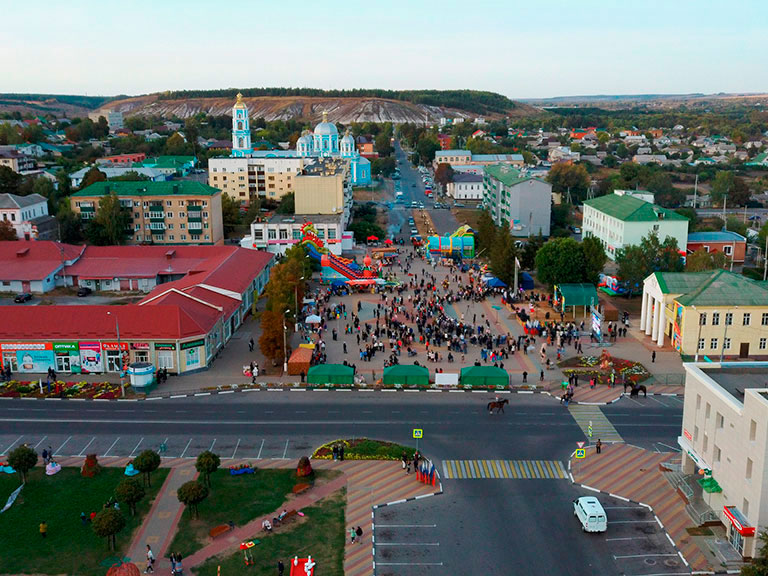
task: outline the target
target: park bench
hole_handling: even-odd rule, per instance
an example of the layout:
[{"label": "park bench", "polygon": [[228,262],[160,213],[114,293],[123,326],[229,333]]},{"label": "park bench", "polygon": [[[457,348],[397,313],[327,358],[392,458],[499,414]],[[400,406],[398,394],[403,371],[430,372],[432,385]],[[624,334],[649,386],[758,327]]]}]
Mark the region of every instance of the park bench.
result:
[{"label": "park bench", "polygon": [[220,536],[230,531],[231,527],[227,524],[223,524],[215,527],[210,530],[209,535],[213,540]]}]

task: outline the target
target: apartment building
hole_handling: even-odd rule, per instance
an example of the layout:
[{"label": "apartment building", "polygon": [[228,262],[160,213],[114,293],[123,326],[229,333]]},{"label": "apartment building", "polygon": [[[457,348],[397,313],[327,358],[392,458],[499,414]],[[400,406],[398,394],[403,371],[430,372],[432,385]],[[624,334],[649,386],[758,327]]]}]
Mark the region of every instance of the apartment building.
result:
[{"label": "apartment building", "polygon": [[225,157],[209,159],[209,185],[217,188],[242,204],[247,206],[256,197],[278,200],[286,194],[294,192],[294,179],[303,167],[303,159],[293,151],[276,151],[254,151],[248,157]]},{"label": "apartment building", "polygon": [[86,222],[96,215],[102,197],[113,193],[117,195],[122,206],[130,212],[131,243],[216,245],[224,243],[223,226],[220,190],[195,181],[137,182],[107,181],[96,183],[72,195],[70,199],[72,209]]},{"label": "apartment building", "polygon": [[544,180],[530,175],[505,164],[485,166],[483,185],[483,203],[498,226],[507,221],[513,236],[524,237],[540,234],[549,237],[552,196],[552,186]]}]

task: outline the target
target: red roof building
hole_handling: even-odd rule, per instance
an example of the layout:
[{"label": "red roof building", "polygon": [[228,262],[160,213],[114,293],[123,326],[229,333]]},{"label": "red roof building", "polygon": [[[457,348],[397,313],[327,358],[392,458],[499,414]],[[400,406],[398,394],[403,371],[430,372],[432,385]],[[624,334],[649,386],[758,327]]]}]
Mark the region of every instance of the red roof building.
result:
[{"label": "red roof building", "polygon": [[18,293],[24,292],[45,293],[55,288],[57,284],[57,274],[66,266],[74,263],[80,258],[85,248],[84,246],[77,246],[50,241],[17,240],[13,241],[0,242],[0,291]]}]

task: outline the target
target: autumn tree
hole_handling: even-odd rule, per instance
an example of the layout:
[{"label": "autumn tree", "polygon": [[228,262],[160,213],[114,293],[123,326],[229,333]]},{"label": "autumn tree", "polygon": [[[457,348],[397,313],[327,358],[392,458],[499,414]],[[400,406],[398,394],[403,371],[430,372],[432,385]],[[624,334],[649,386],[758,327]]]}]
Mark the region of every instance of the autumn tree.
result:
[{"label": "autumn tree", "polygon": [[262,314],[260,320],[261,334],[258,341],[260,349],[263,355],[274,363],[278,359],[282,360],[286,357],[284,345],[284,314],[271,310],[265,310]]},{"label": "autumn tree", "polygon": [[16,231],[14,227],[10,221],[2,220],[0,223],[0,241],[13,241],[17,240],[17,235]]},{"label": "autumn tree", "polygon": [[105,173],[100,171],[96,166],[91,167],[83,177],[80,188],[81,190],[86,188],[92,184],[102,181],[106,181],[107,177]]},{"label": "autumn tree", "polygon": [[725,267],[727,260],[725,253],[715,251],[707,252],[704,248],[700,248],[692,253],[687,255],[685,269],[688,272],[697,272],[716,269],[721,269]]},{"label": "autumn tree", "polygon": [[454,176],[454,171],[451,165],[446,163],[440,163],[435,171],[434,176],[434,181],[440,183],[444,188],[449,184],[447,183],[453,182]]}]

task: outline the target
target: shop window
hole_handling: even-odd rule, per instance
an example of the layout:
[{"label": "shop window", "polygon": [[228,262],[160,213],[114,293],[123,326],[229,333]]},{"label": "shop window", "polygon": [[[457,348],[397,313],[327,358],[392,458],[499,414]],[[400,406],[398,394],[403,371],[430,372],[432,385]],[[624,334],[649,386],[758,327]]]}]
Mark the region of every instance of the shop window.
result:
[{"label": "shop window", "polygon": [[173,369],[174,367],[174,351],[166,351],[162,350],[157,352],[158,368]]},{"label": "shop window", "polygon": [[135,350],[134,355],[135,362],[145,362],[145,363],[149,362],[149,352],[147,351],[136,351]]}]

